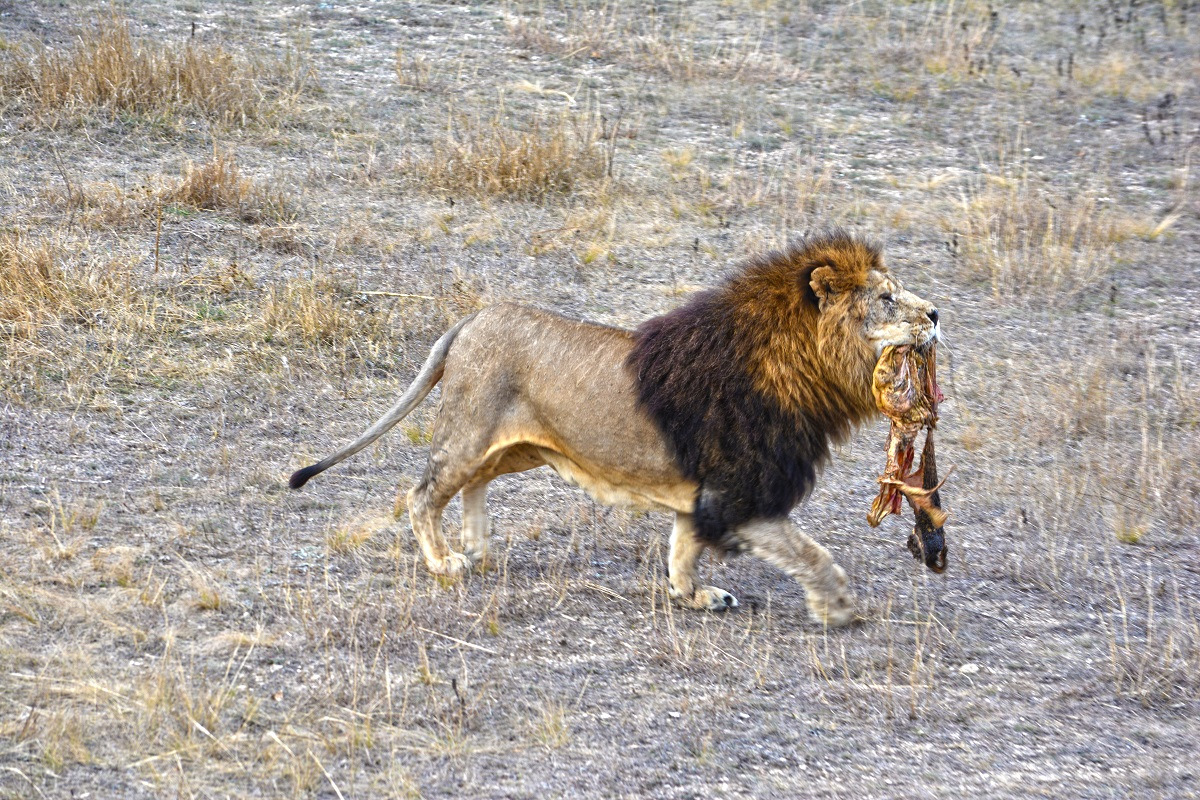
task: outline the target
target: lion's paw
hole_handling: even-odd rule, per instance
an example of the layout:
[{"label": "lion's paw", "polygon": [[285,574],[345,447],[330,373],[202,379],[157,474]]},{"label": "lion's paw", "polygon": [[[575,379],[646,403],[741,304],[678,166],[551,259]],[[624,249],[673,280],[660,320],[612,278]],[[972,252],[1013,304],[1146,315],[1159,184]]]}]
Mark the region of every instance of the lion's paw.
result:
[{"label": "lion's paw", "polygon": [[464,548],[464,554],[473,566],[478,566],[483,565],[487,556],[487,544],[481,545],[469,545]]},{"label": "lion's paw", "polygon": [[456,579],[472,570],[473,562],[465,555],[451,552],[446,558],[428,564],[430,570],[433,574],[452,579]]},{"label": "lion's paw", "polygon": [[824,591],[809,587],[806,591],[806,598],[810,618],[815,622],[831,627],[838,627],[848,625],[856,619],[855,604],[855,596],[849,587],[846,573],[838,566],[833,564],[833,578],[829,587]]},{"label": "lion's paw", "polygon": [[696,588],[689,598],[671,588],[670,595],[683,606],[697,610],[703,610],[721,612],[738,607],[738,600],[730,593],[718,587],[712,586],[701,586]]},{"label": "lion's paw", "polygon": [[830,627],[840,627],[848,625],[855,621],[857,616],[854,609],[855,603],[852,595],[841,595],[828,600],[809,598],[808,602],[809,616],[813,622]]}]

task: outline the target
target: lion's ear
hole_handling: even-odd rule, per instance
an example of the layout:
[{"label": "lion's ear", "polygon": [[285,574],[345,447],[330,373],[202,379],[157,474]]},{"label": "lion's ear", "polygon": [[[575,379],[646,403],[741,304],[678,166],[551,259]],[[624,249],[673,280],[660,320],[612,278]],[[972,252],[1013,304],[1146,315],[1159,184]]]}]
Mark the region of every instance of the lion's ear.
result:
[{"label": "lion's ear", "polygon": [[836,280],[838,276],[832,267],[824,266],[812,271],[809,284],[817,298],[819,309],[824,312],[827,304],[832,301],[837,292]]}]

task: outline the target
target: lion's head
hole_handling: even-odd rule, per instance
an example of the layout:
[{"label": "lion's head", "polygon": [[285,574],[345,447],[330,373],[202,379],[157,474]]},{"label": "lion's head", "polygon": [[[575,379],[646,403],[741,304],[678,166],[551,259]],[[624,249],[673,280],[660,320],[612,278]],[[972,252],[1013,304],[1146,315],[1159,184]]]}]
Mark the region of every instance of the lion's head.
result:
[{"label": "lion's head", "polygon": [[881,351],[888,345],[922,344],[937,336],[937,311],[934,306],[906,289],[887,268],[877,247],[840,231],[803,241],[783,252],[770,254],[752,262],[723,288],[724,297],[739,311],[745,353],[758,389],[796,413],[855,423],[877,412],[870,391],[872,373]]},{"label": "lion's head", "polygon": [[859,336],[869,345],[873,362],[887,346],[922,345],[938,336],[938,311],[932,304],[906,289],[884,264],[877,248],[843,234],[835,234],[815,241],[802,251],[811,266],[808,281],[822,317],[821,328],[840,337]]}]

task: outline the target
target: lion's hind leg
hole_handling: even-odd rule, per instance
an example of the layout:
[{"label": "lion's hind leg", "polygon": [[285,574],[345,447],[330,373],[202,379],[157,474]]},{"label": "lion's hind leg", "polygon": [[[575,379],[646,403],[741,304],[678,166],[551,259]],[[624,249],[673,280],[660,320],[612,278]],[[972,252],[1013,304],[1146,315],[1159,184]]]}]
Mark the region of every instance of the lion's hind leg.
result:
[{"label": "lion's hind leg", "polygon": [[472,561],[468,556],[451,550],[442,531],[442,516],[449,499],[457,491],[457,487],[448,496],[428,481],[428,470],[426,477],[408,492],[407,502],[412,529],[420,547],[427,567],[433,574],[456,578],[472,569]]},{"label": "lion's hind leg", "polygon": [[753,521],[738,529],[738,535],[753,554],[775,565],[799,581],[805,589],[810,616],[815,621],[832,627],[846,625],[855,619],[855,598],[849,587],[846,574],[834,561],[828,550],[800,531],[787,519]]},{"label": "lion's hind leg", "polygon": [[486,507],[486,498],[489,479],[482,480],[473,479],[462,489],[462,527],[461,536],[464,555],[475,565],[482,563],[486,556],[490,532],[490,521]]},{"label": "lion's hind leg", "polygon": [[671,536],[668,568],[669,590],[670,596],[683,606],[699,610],[724,611],[738,606],[738,601],[732,594],[718,587],[701,585],[699,581],[698,562],[707,546],[696,536],[691,514],[677,514]]},{"label": "lion's hind leg", "polygon": [[496,452],[481,466],[462,489],[463,523],[461,536],[463,552],[475,565],[482,563],[486,557],[490,533],[490,521],[486,506],[487,487],[492,480],[501,475],[530,470],[544,465],[545,461],[538,453],[536,447],[524,443],[520,443]]},{"label": "lion's hind leg", "polygon": [[[469,555],[452,551],[442,531],[442,516],[451,499],[470,482],[484,460],[481,451],[486,452],[486,443],[472,444],[447,442],[435,427],[434,440],[431,444],[428,463],[421,479],[408,493],[408,509],[413,531],[420,547],[428,569],[435,574],[455,578],[471,570],[473,562]],[[479,526],[478,513],[483,512],[486,538],[486,509],[481,508],[485,497],[486,485],[485,481],[478,491],[472,492],[470,498],[464,497],[464,524],[469,518],[474,529]]]}]

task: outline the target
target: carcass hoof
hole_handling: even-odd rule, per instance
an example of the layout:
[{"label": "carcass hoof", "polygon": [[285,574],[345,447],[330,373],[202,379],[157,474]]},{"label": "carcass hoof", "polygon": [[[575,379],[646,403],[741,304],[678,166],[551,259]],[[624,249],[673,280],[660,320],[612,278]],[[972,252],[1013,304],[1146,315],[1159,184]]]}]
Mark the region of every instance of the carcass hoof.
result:
[{"label": "carcass hoof", "polygon": [[923,561],[929,570],[939,574],[946,570],[948,548],[944,543],[944,539],[940,536],[930,536],[928,542],[914,531],[907,540],[907,546],[915,559]]}]

